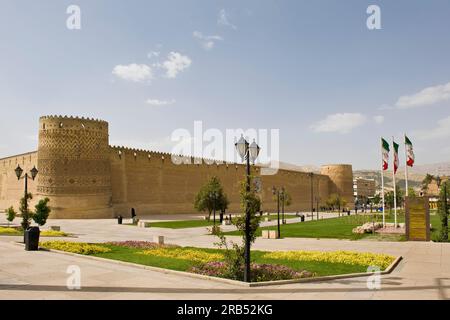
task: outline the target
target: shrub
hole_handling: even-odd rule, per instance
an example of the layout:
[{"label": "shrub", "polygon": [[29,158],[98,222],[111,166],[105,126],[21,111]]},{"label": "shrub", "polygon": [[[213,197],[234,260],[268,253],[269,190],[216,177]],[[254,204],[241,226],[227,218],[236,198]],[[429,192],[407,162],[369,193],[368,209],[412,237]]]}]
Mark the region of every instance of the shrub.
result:
[{"label": "shrub", "polygon": [[45,199],[40,200],[36,206],[35,207],[35,212],[32,216],[32,218],[39,226],[43,226],[46,222],[51,211],[50,207],[48,206],[49,198],[45,198]]},{"label": "shrub", "polygon": [[23,230],[27,230],[30,225],[30,222],[32,214],[29,209],[29,202],[33,197],[31,193],[27,193],[20,201],[20,205],[19,210],[21,214],[22,218],[21,227],[22,225]]},{"label": "shrub", "polygon": [[74,253],[78,254],[89,255],[100,253],[106,253],[112,250],[103,246],[94,244],[86,243],[69,242],[63,241],[49,241],[47,242],[43,242],[39,244],[41,248],[42,247],[47,249],[51,249]]},{"label": "shrub", "polygon": [[16,218],[17,214],[17,213],[12,206],[10,208],[6,209],[6,216],[8,223],[8,224],[12,222]]}]

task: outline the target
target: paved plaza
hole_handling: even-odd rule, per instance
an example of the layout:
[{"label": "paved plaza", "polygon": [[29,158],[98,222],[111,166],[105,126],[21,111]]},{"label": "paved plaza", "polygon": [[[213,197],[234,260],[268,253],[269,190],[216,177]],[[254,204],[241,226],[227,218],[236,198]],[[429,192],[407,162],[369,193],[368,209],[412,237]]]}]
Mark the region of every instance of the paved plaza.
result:
[{"label": "paved plaza", "polygon": [[[88,258],[41,251],[37,252],[28,252],[14,242],[20,241],[21,237],[0,236],[0,299],[228,299],[232,300],[245,299],[418,299],[450,299],[450,244],[417,242],[383,242],[364,240],[357,241],[324,239],[307,239],[289,238],[277,240],[257,239],[253,249],[270,250],[321,250],[325,251],[344,250],[384,253],[403,257],[401,263],[391,274],[382,276],[381,290],[370,290],[367,286],[367,278],[357,278],[316,283],[293,284],[258,288],[246,288],[230,284],[193,278],[181,275],[169,274],[103,261],[97,261]],[[215,238],[208,235],[205,227],[188,229],[139,228],[134,226],[118,225],[115,219],[109,220],[49,220],[47,226],[58,225],[66,232],[74,234],[75,238],[65,238],[70,241],[97,242],[133,240],[141,240],[152,241],[155,235],[165,235],[166,242],[183,246],[214,247]],[[82,289],[78,291],[68,290],[66,284],[68,276],[66,272],[68,267],[74,265],[79,266],[81,270]],[[228,237],[232,240],[239,241],[239,237]],[[157,220],[165,220],[165,217],[156,217]],[[298,219],[288,219],[289,224]],[[1,216],[0,223],[6,222]]]}]

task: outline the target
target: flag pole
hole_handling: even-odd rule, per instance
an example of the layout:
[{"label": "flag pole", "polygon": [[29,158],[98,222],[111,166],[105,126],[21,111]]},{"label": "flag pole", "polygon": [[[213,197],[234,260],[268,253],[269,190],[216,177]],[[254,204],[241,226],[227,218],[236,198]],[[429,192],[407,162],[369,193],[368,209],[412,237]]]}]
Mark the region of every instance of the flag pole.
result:
[{"label": "flag pole", "polygon": [[382,157],[381,166],[381,182],[382,186],[381,190],[382,196],[382,210],[383,228],[385,228],[385,201],[384,182],[384,166],[383,147],[383,139],[381,136],[381,153]]},{"label": "flag pole", "polygon": [[[394,153],[394,157],[393,158],[394,162],[392,170],[393,174],[394,195],[394,228],[397,228],[397,206],[396,189],[396,178],[395,174],[396,158],[395,156],[396,152],[394,142],[395,144],[394,137],[392,137]],[[398,158],[398,154],[397,152],[397,156]]]},{"label": "flag pole", "polygon": [[409,195],[408,176],[408,155],[407,150],[406,137],[406,133],[405,135],[404,143],[405,149],[405,184],[406,191],[405,193],[407,198]]}]

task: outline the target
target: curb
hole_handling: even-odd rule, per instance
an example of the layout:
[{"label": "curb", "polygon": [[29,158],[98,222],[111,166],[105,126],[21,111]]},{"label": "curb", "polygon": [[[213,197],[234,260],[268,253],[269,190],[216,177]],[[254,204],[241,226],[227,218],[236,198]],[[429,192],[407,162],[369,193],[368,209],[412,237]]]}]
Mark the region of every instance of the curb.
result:
[{"label": "curb", "polygon": [[[192,273],[156,267],[110,259],[73,253],[52,249],[39,248],[39,251],[61,254],[69,256],[79,257],[91,260],[125,266],[138,268],[140,269],[153,271],[165,274],[170,274],[182,276],[190,278],[206,280],[249,288],[274,286],[291,284],[321,282],[362,277],[367,277],[371,275],[371,273],[357,273],[309,278],[263,282],[248,283],[236,280],[208,276]],[[385,270],[379,273],[381,275],[386,275],[391,273],[398,265],[403,258],[399,255]],[[14,244],[20,246],[25,246],[22,243],[12,242]]]}]

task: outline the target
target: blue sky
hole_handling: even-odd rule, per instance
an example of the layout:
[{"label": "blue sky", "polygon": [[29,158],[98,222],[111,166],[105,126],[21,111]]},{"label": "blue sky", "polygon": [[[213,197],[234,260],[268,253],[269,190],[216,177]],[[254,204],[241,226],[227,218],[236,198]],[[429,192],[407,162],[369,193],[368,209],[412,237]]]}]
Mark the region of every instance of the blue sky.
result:
[{"label": "blue sky", "polygon": [[[414,142],[418,164],[446,161],[450,158],[450,40],[450,2],[446,0],[418,1],[336,1],[261,0],[245,1],[182,0],[146,1],[81,1],[36,1],[2,0],[0,14],[0,102],[1,114],[0,157],[37,149],[38,116],[49,114],[89,116],[110,121],[110,143],[169,151],[168,138],[175,129],[184,128],[192,131],[194,121],[201,120],[205,128],[245,128],[280,129],[280,160],[297,164],[351,163],[356,168],[378,169],[380,163],[379,136],[402,138],[405,131]],[[381,9],[382,30],[370,30],[366,27],[367,7],[376,3]],[[66,8],[73,3],[81,8],[81,30],[68,30]]]}]

